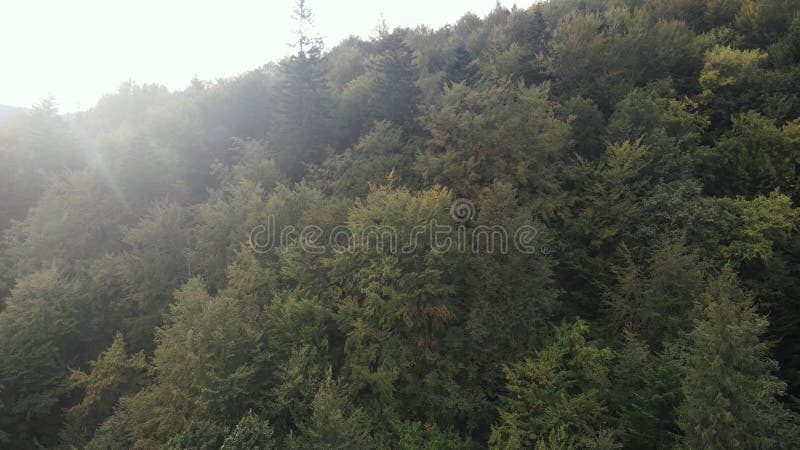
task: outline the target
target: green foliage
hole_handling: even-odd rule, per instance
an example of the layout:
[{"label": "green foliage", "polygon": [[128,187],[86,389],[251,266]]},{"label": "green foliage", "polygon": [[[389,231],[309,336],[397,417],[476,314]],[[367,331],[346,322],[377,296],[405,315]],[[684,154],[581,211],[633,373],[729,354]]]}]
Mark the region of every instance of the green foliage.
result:
[{"label": "green foliage", "polygon": [[92,290],[97,296],[96,303],[105,307],[104,316],[100,320],[110,333],[122,329],[135,349],[151,348],[153,329],[162,322],[173,293],[188,276],[187,248],[190,240],[190,228],[186,211],[176,204],[165,199],[161,199],[154,202],[143,217],[134,225],[123,228],[122,242],[126,245],[125,251],[98,259],[89,270],[89,275],[92,279]]},{"label": "green foliage", "polygon": [[331,378],[330,373],[327,378],[321,383],[313,401],[311,417],[307,424],[301,426],[301,433],[299,437],[290,436],[288,443],[290,448],[329,450],[341,450],[357,448],[372,448],[368,417],[361,409],[353,407],[342,386]]},{"label": "green foliage", "polygon": [[611,405],[619,419],[617,427],[623,447],[633,449],[647,447],[668,449],[676,447],[679,431],[676,425],[677,409],[683,398],[682,394],[683,344],[681,338],[665,343],[662,351],[655,354],[651,353],[650,348],[633,333],[627,330],[622,333],[624,341],[616,355],[616,363],[613,369],[613,385]]},{"label": "green foliage", "polygon": [[189,449],[204,450],[214,450],[219,449],[225,435],[225,429],[211,422],[200,422],[192,421],[184,431],[171,439],[166,445],[161,447],[162,450],[185,450]]},{"label": "green foliage", "polygon": [[427,108],[423,115],[425,127],[430,136],[425,151],[416,162],[418,172],[428,181],[451,186],[457,193],[465,195],[474,194],[480,187],[489,185],[495,180],[508,182],[517,188],[536,193],[533,205],[544,215],[552,214],[563,202],[563,195],[553,169],[554,162],[560,158],[567,143],[568,127],[555,118],[546,87],[538,86],[526,87],[521,83],[501,81],[492,84],[486,83],[472,89],[464,84],[456,84],[445,90],[438,103]]},{"label": "green foliage", "polygon": [[193,409],[184,412],[225,422],[238,415],[233,414],[256,400],[249,395],[260,381],[255,365],[260,353],[260,333],[255,327],[259,314],[255,306],[239,300],[226,298],[211,299],[198,279],[192,279],[176,295],[176,302],[170,311],[169,324],[157,331],[156,338],[158,345],[153,360],[154,369],[160,384],[179,390],[190,400]]},{"label": "green foliage", "polygon": [[767,320],[755,312],[751,300],[740,288],[730,268],[726,267],[718,278],[712,281],[698,304],[698,316],[695,328],[690,335],[683,389],[685,400],[680,409],[679,425],[684,432],[686,444],[692,448],[791,448],[797,446],[796,416],[779,403],[777,397],[785,393],[785,383],[773,375],[778,364],[767,356],[768,345],[759,339],[767,329]]},{"label": "green foliage", "polygon": [[577,96],[593,99],[605,113],[631,89],[657,79],[668,77],[684,89],[692,87],[700,65],[700,56],[691,32],[684,23],[670,20],[658,20],[647,13],[646,9],[613,8],[602,13],[574,12],[564,15],[553,30],[544,64],[549,74],[555,78],[555,90],[566,97]]},{"label": "green foliage", "polygon": [[405,34],[402,30],[397,29],[392,32],[383,35],[377,43],[376,55],[368,63],[368,68],[376,75],[373,94],[370,103],[373,118],[377,120],[386,120],[400,127],[407,127],[411,125],[417,110],[417,103],[420,97],[420,92],[415,83],[418,77],[418,70],[414,64],[413,50],[404,42]]},{"label": "green foliage", "polygon": [[609,145],[602,160],[595,162],[578,161],[567,174],[575,185],[570,207],[571,214],[558,223],[559,239],[572,244],[565,248],[557,276],[572,287],[569,291],[570,301],[566,302],[575,314],[590,317],[599,312],[598,292],[604,291],[615,284],[618,277],[612,268],[631,264],[624,262],[626,250],[636,264],[642,264],[651,253],[651,248],[666,236],[682,233],[683,229],[698,222],[697,203],[701,187],[692,179],[662,180],[650,172],[656,167],[652,150],[638,140]]},{"label": "green foliage", "polygon": [[279,448],[275,441],[272,430],[268,422],[250,412],[242,418],[230,434],[225,439],[221,448],[227,450],[270,450]]},{"label": "green foliage", "polygon": [[[789,0],[549,0],[526,8],[497,6],[484,17],[468,14],[449,27],[379,28],[374,39],[351,37],[329,50],[311,32],[311,13],[304,0],[297,4],[298,37],[293,55],[237,76],[213,81],[194,79],[183,91],[128,82],[83,113],[60,116],[50,98],[0,124],[0,448],[172,449],[197,448],[797,448],[800,426],[793,412],[800,388],[800,254],[797,169],[800,149],[800,2]],[[451,210],[455,198],[470,211],[462,218]]]},{"label": "green foliage", "polygon": [[698,97],[699,102],[707,111],[717,129],[722,131],[729,127],[732,121],[737,115],[751,110],[760,111],[777,119],[791,120],[797,117],[797,99],[793,92],[792,82],[787,79],[785,74],[766,70],[765,66],[768,56],[762,49],[741,50],[725,45],[717,45],[706,52],[703,69],[700,74],[699,80],[702,91]]},{"label": "green foliage", "polygon": [[617,448],[616,437],[606,414],[605,393],[610,386],[609,369],[613,355],[610,349],[598,347],[587,341],[588,324],[579,320],[571,324],[565,324],[556,329],[553,341],[537,352],[535,356],[514,364],[505,369],[508,393],[503,397],[500,409],[500,422],[492,428],[490,443],[494,448]]},{"label": "green foliage", "polygon": [[[176,300],[168,316],[168,323],[156,331],[157,346],[152,363],[155,381],[152,386],[123,401],[121,410],[116,413],[131,416],[123,425],[127,431],[118,430],[114,432],[133,434],[136,447],[150,447],[164,442],[182,430],[193,420],[207,421],[227,425],[250,409],[259,410],[264,399],[252,393],[263,393],[270,380],[262,371],[262,365],[268,355],[263,352],[262,333],[257,326],[260,315],[257,305],[240,300],[223,297],[213,298],[209,296],[204,285],[198,279],[192,279],[175,294]],[[194,433],[190,425],[186,433]]]},{"label": "green foliage", "polygon": [[332,155],[313,171],[311,176],[318,179],[318,183],[335,195],[350,198],[358,197],[365,198],[372,188],[384,184],[388,181],[409,184],[416,178],[410,169],[414,160],[413,148],[407,144],[401,130],[392,126],[388,121],[375,122],[372,129],[365,133],[354,147],[341,154]]},{"label": "green foliage", "polygon": [[0,168],[0,229],[8,228],[12,220],[23,220],[27,214],[30,207],[34,206],[52,179],[65,169],[77,169],[84,166],[87,162],[81,152],[76,138],[69,128],[69,124],[58,114],[54,99],[50,97],[43,100],[33,107],[31,114],[20,117],[0,129],[0,158],[4,162]]},{"label": "green foliage", "polygon": [[580,156],[588,160],[600,158],[605,150],[606,125],[604,116],[592,101],[579,97],[574,97],[563,104],[560,114],[566,117],[566,121],[570,126],[570,140],[575,152]]},{"label": "green foliage", "polygon": [[213,192],[210,199],[199,207],[197,213],[196,242],[191,257],[196,271],[204,276],[212,289],[220,289],[225,286],[226,272],[229,261],[241,243],[247,242],[250,233],[255,226],[267,223],[264,205],[263,189],[258,184],[248,180],[242,180],[235,184],[225,185],[221,190]]},{"label": "green foliage", "polygon": [[81,361],[90,348],[91,331],[87,329],[87,304],[78,284],[69,279],[53,267],[18,280],[0,316],[0,401],[4,406],[0,414],[0,429],[12,438],[11,445],[24,448],[32,446],[36,440],[47,442],[55,437],[54,429],[58,428],[60,410],[59,403],[68,391],[68,367]]},{"label": "green foliage", "polygon": [[800,195],[796,171],[797,161],[800,161],[800,121],[796,120],[781,127],[776,127],[774,121],[753,111],[732,118],[732,127],[717,140],[714,147],[706,149],[700,156],[706,189],[712,194],[731,196],[740,195],[748,197],[756,195],[765,195],[777,188],[795,199]]},{"label": "green foliage", "polygon": [[691,327],[689,316],[692,300],[702,288],[703,270],[697,255],[688,251],[683,238],[671,238],[656,247],[647,267],[643,268],[637,266],[631,259],[631,255],[627,253],[627,265],[617,270],[617,284],[604,295],[608,308],[608,325],[614,328],[613,336],[625,328],[642,336],[651,347],[658,347],[665,337],[673,338],[681,331],[688,331]]},{"label": "green foliage", "polygon": [[277,379],[271,393],[274,399],[269,408],[270,417],[278,430],[283,431],[294,429],[304,422],[313,409],[313,403],[318,384],[325,380],[332,363],[330,341],[335,332],[330,327],[331,318],[329,309],[319,301],[290,299],[283,301],[277,301],[266,308],[265,317],[268,342],[273,353],[274,368],[272,375]]},{"label": "green foliage", "polygon": [[464,439],[456,433],[441,431],[435,424],[415,422],[392,423],[391,430],[376,437],[378,441],[378,448],[395,448],[399,450],[459,450],[480,448],[476,443]]},{"label": "green foliage", "polygon": [[[446,212],[452,195],[444,189],[436,188],[414,195],[407,191],[384,187],[373,192],[351,211],[348,224],[357,245],[355,251],[342,253],[332,262],[331,280],[338,292],[338,322],[346,336],[342,374],[359,401],[363,401],[371,415],[390,418],[399,413],[443,418],[451,417],[463,408],[470,408],[469,397],[452,378],[460,366],[449,352],[451,344],[449,330],[455,318],[457,304],[452,283],[454,272],[447,255],[436,252],[430,231],[434,219],[440,224],[450,220]],[[397,237],[380,239],[378,233],[386,231]],[[392,247],[412,249],[405,253],[391,252]],[[415,227],[424,227],[422,232],[411,233]]]},{"label": "green foliage", "polygon": [[93,432],[105,419],[111,415],[120,398],[135,393],[146,384],[147,363],[143,351],[130,356],[126,353],[124,337],[117,333],[111,346],[92,362],[89,374],[78,370],[71,372],[70,379],[72,388],[81,390],[83,394],[81,402],[70,408],[65,413],[69,435],[65,437],[73,445],[81,444],[86,437],[91,436]]},{"label": "green foliage", "polygon": [[224,184],[234,184],[238,182],[248,180],[257,184],[267,191],[274,189],[277,185],[286,182],[277,168],[275,163],[265,145],[261,141],[251,140],[234,139],[234,144],[226,153],[224,158],[211,169],[217,172],[220,181]]},{"label": "green foliage", "polygon": [[311,16],[309,11],[300,0],[297,18],[299,23],[298,52],[281,63],[281,79],[279,91],[280,123],[272,137],[276,150],[278,167],[293,180],[299,179],[304,173],[304,164],[321,160],[324,154],[329,136],[331,102],[326,77],[323,70],[321,42],[304,34],[303,27],[310,24]]}]

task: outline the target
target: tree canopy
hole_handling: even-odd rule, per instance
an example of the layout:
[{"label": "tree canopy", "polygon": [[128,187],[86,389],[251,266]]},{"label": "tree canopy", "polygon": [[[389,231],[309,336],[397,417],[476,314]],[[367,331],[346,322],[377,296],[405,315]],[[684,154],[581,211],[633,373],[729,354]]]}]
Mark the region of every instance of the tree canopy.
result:
[{"label": "tree canopy", "polygon": [[484,17],[468,14],[444,28],[381,28],[373,39],[352,37],[330,48],[310,32],[311,11],[303,0],[297,4],[298,35],[292,55],[229,79],[195,81],[183,91],[128,82],[87,111],[63,116],[50,98],[0,125],[0,449],[350,449],[595,448],[786,449],[800,447],[800,173],[800,2],[789,0],[546,0],[521,9],[498,6]]}]

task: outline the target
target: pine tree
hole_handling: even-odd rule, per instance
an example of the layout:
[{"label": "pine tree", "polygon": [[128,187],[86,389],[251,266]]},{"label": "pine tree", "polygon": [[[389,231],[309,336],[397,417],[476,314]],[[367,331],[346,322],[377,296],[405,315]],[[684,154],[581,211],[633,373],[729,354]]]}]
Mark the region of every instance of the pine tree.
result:
[{"label": "pine tree", "polygon": [[537,352],[534,357],[509,366],[505,369],[508,393],[501,399],[500,422],[492,428],[490,444],[493,448],[511,449],[536,448],[541,450],[563,448],[616,448],[616,440],[610,423],[604,398],[610,386],[609,369],[613,354],[610,349],[598,347],[586,339],[589,329],[585,321],[579,320],[571,324],[565,324],[556,329],[553,341]]},{"label": "pine tree", "polygon": [[446,69],[449,81],[454,83],[461,82],[471,83],[476,74],[476,65],[472,56],[463,44],[457,46],[453,52],[453,56]]},{"label": "pine tree", "polygon": [[225,428],[218,425],[212,422],[202,421],[191,421],[185,430],[171,439],[166,445],[161,447],[161,450],[185,450],[189,449],[196,450],[216,450],[220,449],[226,432]]},{"label": "pine tree", "polygon": [[613,371],[614,376],[610,404],[611,414],[618,418],[617,427],[624,448],[635,449],[645,448],[660,449],[674,449],[679,430],[675,424],[677,414],[676,410],[682,401],[681,380],[681,360],[684,348],[681,340],[665,343],[662,351],[656,354],[652,354],[646,343],[633,333],[626,330],[623,332],[624,342],[616,354],[616,359]]},{"label": "pine tree", "polygon": [[277,162],[281,171],[295,181],[302,176],[305,164],[319,162],[324,158],[330,139],[330,101],[328,87],[323,68],[323,41],[319,38],[310,37],[308,33],[312,22],[312,15],[304,0],[298,0],[294,17],[298,23],[297,53],[283,62],[280,68],[282,79],[280,89],[281,123],[276,134],[273,138],[277,153]]},{"label": "pine tree", "polygon": [[251,411],[241,419],[234,429],[225,439],[221,449],[228,450],[276,450],[280,448],[276,442],[271,428],[268,421],[261,419]]},{"label": "pine tree", "polygon": [[768,345],[760,339],[767,329],[767,320],[756,312],[750,296],[741,289],[731,268],[726,266],[720,276],[712,281],[702,296],[695,328],[690,335],[683,389],[685,400],[679,411],[680,415],[678,423],[685,434],[685,443],[691,448],[718,449],[749,448],[796,448],[798,444],[797,416],[790,412],[779,402],[778,397],[786,394],[786,384],[774,375],[778,367],[777,363],[768,357]]},{"label": "pine tree", "polygon": [[122,334],[118,333],[110,347],[91,363],[91,370],[88,374],[80,370],[72,371],[70,378],[72,387],[80,389],[83,394],[82,401],[66,411],[67,431],[66,439],[68,444],[81,445],[84,438],[90,436],[94,431],[112,412],[121,397],[135,393],[146,384],[146,373],[148,368],[143,351],[129,356],[125,349],[125,341]]},{"label": "pine tree", "polygon": [[0,312],[0,401],[4,406],[0,411],[0,433],[6,432],[12,439],[10,447],[30,448],[37,441],[46,444],[52,444],[60,421],[61,410],[58,403],[65,398],[68,391],[68,368],[89,360],[91,331],[88,326],[86,296],[81,294],[80,285],[56,269],[52,268],[18,280],[7,302],[6,309]]},{"label": "pine tree", "polygon": [[314,450],[341,450],[367,448],[371,448],[371,439],[368,418],[362,410],[353,406],[344,389],[337,381],[333,380],[329,372],[328,378],[321,383],[313,401],[313,410],[309,423],[301,427],[302,432],[299,438],[289,438],[290,448]]},{"label": "pine tree", "polygon": [[377,55],[370,60],[368,64],[369,69],[377,75],[371,107],[374,120],[387,120],[398,126],[407,129],[413,125],[413,120],[417,113],[417,105],[421,98],[421,93],[416,84],[418,77],[418,70],[414,61],[414,52],[405,41],[406,34],[402,29],[397,29],[392,32],[383,34],[377,44]]}]

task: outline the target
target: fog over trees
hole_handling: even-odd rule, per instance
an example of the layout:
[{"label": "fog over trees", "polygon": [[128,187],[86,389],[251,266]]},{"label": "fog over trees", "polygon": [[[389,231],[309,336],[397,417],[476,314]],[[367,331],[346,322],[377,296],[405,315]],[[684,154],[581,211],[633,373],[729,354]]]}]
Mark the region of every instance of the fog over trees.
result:
[{"label": "fog over trees", "polygon": [[[549,0],[526,7],[496,8],[484,18],[469,14],[443,29],[382,27],[373,39],[350,38],[331,48],[307,30],[314,16],[302,0],[297,4],[298,38],[291,56],[228,79],[194,81],[182,91],[128,82],[84,112],[62,116],[51,97],[25,110],[0,112],[0,449],[113,449],[800,449],[800,93],[800,3],[795,0]],[[255,245],[270,232],[278,232],[269,247]]]}]

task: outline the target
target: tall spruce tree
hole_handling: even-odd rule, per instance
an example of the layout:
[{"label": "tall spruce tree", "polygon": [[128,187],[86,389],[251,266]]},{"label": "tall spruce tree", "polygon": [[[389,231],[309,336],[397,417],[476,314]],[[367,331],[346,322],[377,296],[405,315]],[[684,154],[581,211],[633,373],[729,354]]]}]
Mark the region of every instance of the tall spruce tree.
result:
[{"label": "tall spruce tree", "polygon": [[760,339],[767,329],[767,320],[756,312],[749,295],[741,289],[731,268],[726,266],[719,277],[711,281],[700,302],[696,327],[690,334],[683,388],[685,400],[679,411],[680,415],[678,423],[685,434],[685,442],[689,448],[717,449],[750,448],[797,448],[798,442],[797,416],[779,402],[778,397],[786,394],[786,384],[774,375],[779,365],[768,356],[768,344]]},{"label": "tall spruce tree", "polygon": [[297,52],[282,63],[280,69],[282,78],[280,89],[281,122],[273,138],[277,151],[277,162],[280,169],[292,179],[297,180],[304,174],[304,164],[321,161],[326,153],[330,138],[330,101],[327,82],[323,68],[323,40],[318,37],[311,37],[312,14],[304,0],[298,0],[294,16],[298,24],[296,48]]},{"label": "tall spruce tree", "polygon": [[587,340],[589,329],[586,322],[578,320],[571,324],[565,324],[557,328],[553,341],[537,352],[533,358],[529,358],[505,368],[508,393],[501,398],[500,421],[493,429],[489,442],[492,448],[503,449],[535,448],[540,449],[580,448],[609,449],[617,447],[604,398],[610,388],[609,369],[613,354],[609,348],[601,348]]},{"label": "tall spruce tree", "polygon": [[406,33],[403,29],[396,29],[390,33],[384,33],[377,44],[377,55],[369,61],[368,66],[377,76],[371,106],[372,113],[375,120],[387,120],[398,126],[407,128],[413,125],[413,120],[417,113],[417,105],[421,98],[421,93],[416,84],[418,77],[418,70],[414,61],[414,52],[405,41]]}]

